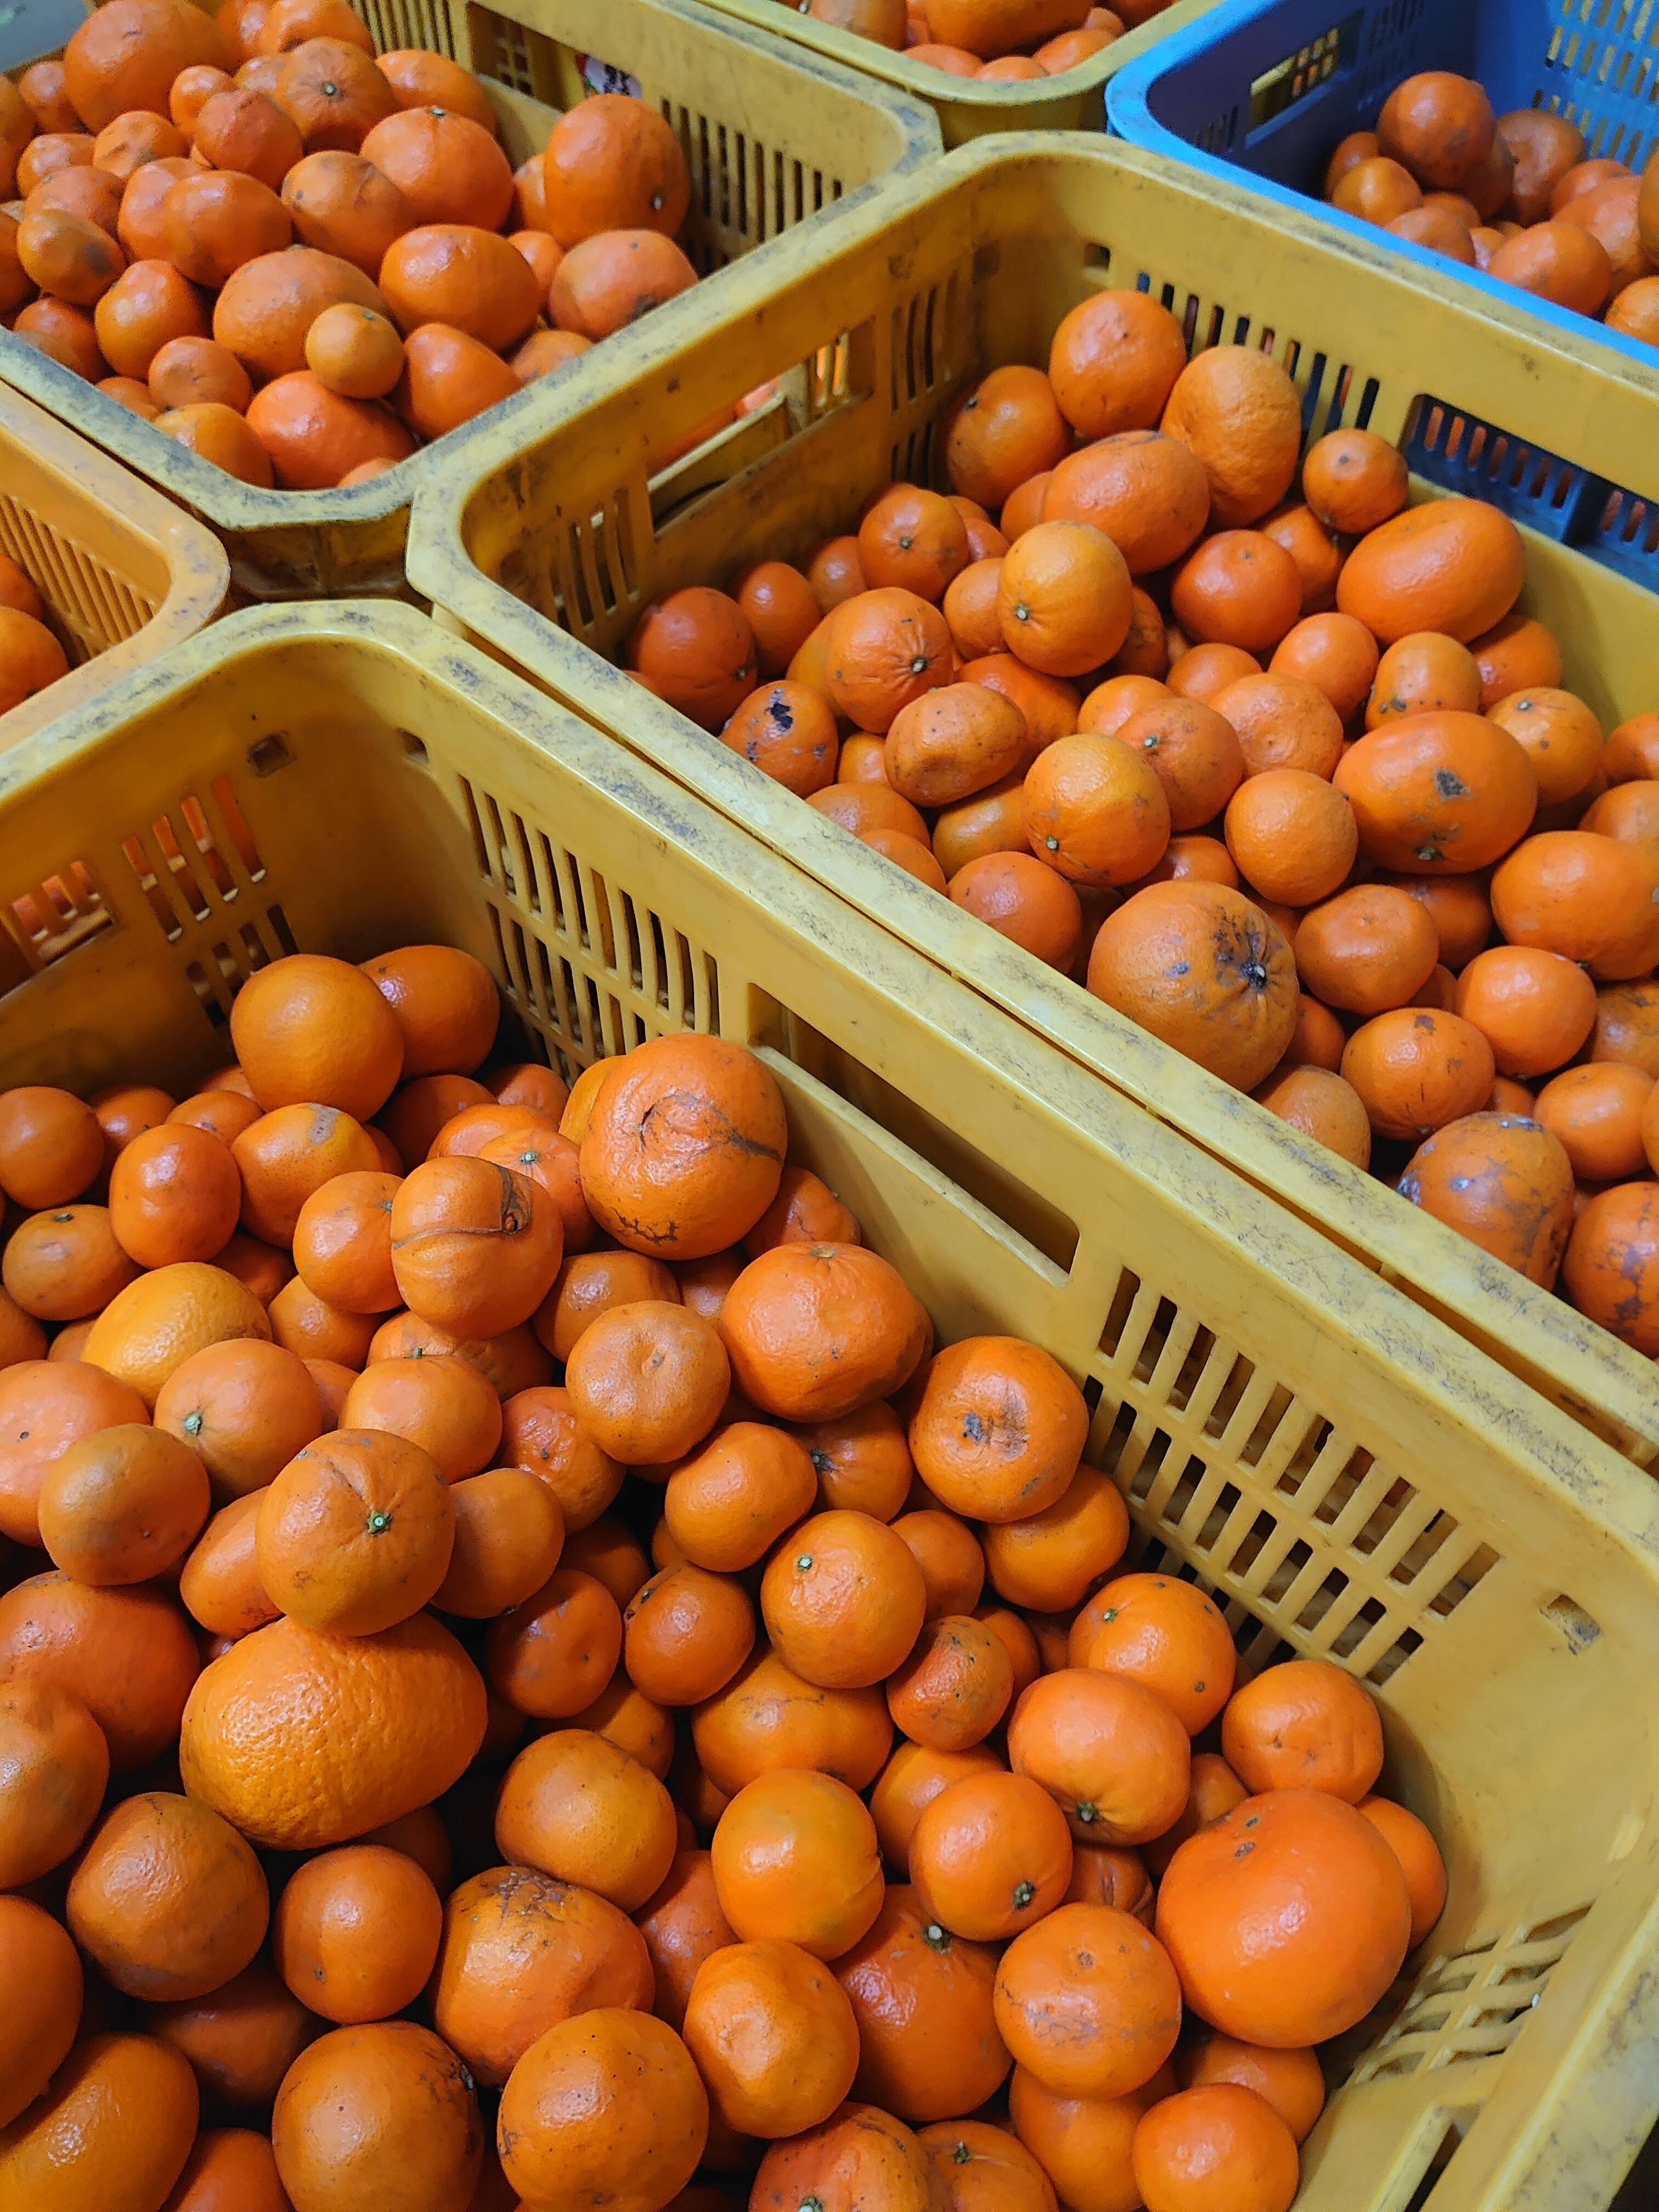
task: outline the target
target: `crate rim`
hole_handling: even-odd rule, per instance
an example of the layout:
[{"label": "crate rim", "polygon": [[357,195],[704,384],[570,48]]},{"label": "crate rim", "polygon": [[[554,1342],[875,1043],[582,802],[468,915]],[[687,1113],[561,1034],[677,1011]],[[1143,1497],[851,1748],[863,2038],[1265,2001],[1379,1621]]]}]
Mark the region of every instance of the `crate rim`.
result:
[{"label": "crate rim", "polygon": [[910,60],[907,50],[890,50],[836,25],[822,22],[783,0],[707,0],[723,16],[854,69],[878,82],[902,88],[908,97],[936,107],[961,106],[981,112],[993,130],[1000,116],[1101,94],[1111,77],[1171,33],[1170,16],[1196,19],[1216,4],[1216,0],[1176,0],[1097,54],[1043,83],[957,78]]},{"label": "crate rim", "polygon": [[[933,948],[928,957],[955,975],[975,975],[971,988],[1109,1085],[1155,1112],[1160,1091],[1199,1092],[1198,1133],[1183,1120],[1183,1134],[1224,1164],[1241,1131],[1267,1146],[1294,1190],[1280,1206],[1313,1215],[1325,1237],[1370,1252],[1376,1265],[1420,1284],[1425,1241],[1462,1302],[1490,1308],[1490,1328],[1512,1344],[1559,1395],[1639,1440],[1659,1465],[1659,1374],[1652,1363],[1477,1247],[1413,1209],[1377,1206],[1379,1186],[1021,952],[940,908],[937,896],[840,832],[648,695],[476,566],[462,541],[463,518],[480,485],[509,468],[523,446],[505,424],[486,425],[417,497],[411,520],[408,574],[440,618],[479,641],[607,728],[638,727],[659,767],[694,749],[696,789],[743,827],[760,820],[770,843],[890,933]],[[1002,164],[1081,160],[1179,194],[1212,213],[1218,205],[1358,264],[1396,286],[1407,282],[1377,250],[1353,251],[1325,224],[1294,208],[1284,222],[1253,193],[1224,179],[1213,185],[1160,156],[1118,141],[1027,133],[975,140],[892,185],[878,204],[849,211],[833,233],[837,256]],[[567,427],[593,401],[649,378],[687,349],[697,321],[678,303],[641,327],[625,367],[580,361],[538,432]],[[1628,483],[1632,443],[1659,403],[1659,367],[1638,383],[1620,379],[1577,428]],[[723,327],[763,331],[769,270],[738,263],[721,299]],[[1576,356],[1540,343],[1512,309],[1496,316],[1534,375],[1553,356],[1564,370]],[[1632,488],[1659,499],[1659,446],[1649,425],[1644,478]],[[1580,1371],[1577,1382],[1559,1370],[1564,1360]],[[1474,302],[1442,303],[1468,316]]]},{"label": "crate rim", "polygon": [[1243,182],[1249,191],[1288,210],[1317,210],[1320,219],[1347,244],[1357,246],[1374,238],[1387,238],[1384,259],[1404,264],[1426,289],[1468,287],[1487,309],[1499,309],[1545,325],[1565,347],[1605,352],[1626,369],[1653,371],[1656,349],[1471,267],[1466,267],[1410,240],[1397,238],[1328,204],[1200,149],[1158,121],[1151,112],[1150,88],[1170,66],[1183,64],[1280,6],[1282,0],[1220,0],[1208,15],[1173,30],[1165,40],[1133,56],[1105,87],[1109,135],[1218,181]]},{"label": "crate rim", "polygon": [[[358,526],[386,520],[410,506],[445,439],[435,440],[362,484],[313,490],[284,490],[247,484],[168,438],[147,421],[12,334],[0,328],[0,388],[21,392],[61,422],[79,422],[84,438],[218,531],[265,532],[286,523],[303,527],[333,522]],[[943,143],[936,114],[893,87],[844,66],[833,58],[786,44],[781,57],[792,67],[888,113],[904,148],[889,174],[857,187],[792,228],[803,228],[886,191],[896,178],[939,153]],[[775,41],[702,0],[647,0],[652,11],[678,17],[711,36],[779,59]],[[515,417],[533,416],[543,386],[552,380],[542,378],[498,404],[489,414],[516,410]],[[734,262],[700,280],[698,289],[723,281]],[[477,426],[470,422],[446,436],[459,441]],[[754,250],[763,254],[781,241],[775,237]],[[10,76],[31,64],[20,61]]]},{"label": "crate rim", "polygon": [[75,667],[53,684],[0,716],[0,750],[15,745],[72,717],[85,716],[99,696],[131,668],[174,647],[216,619],[230,592],[229,562],[225,549],[207,526],[27,396],[0,383],[0,434],[26,445],[33,459],[62,477],[76,497],[99,504],[167,564],[167,590],[143,628]]}]

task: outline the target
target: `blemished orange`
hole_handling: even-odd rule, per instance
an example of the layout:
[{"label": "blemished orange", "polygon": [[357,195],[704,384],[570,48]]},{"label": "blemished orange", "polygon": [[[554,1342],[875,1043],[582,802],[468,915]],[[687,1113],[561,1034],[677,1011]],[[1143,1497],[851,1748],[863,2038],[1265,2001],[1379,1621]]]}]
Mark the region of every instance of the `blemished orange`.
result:
[{"label": "blemished orange", "polygon": [[912,2124],[974,2111],[995,2094],[1008,2070],[1009,2058],[994,2023],[992,1996],[995,1957],[989,1947],[969,1943],[930,1921],[914,1890],[896,1885],[888,1891],[878,1915],[860,1942],[837,1961],[836,1978],[853,2004],[860,2037],[860,2063],[854,2091]]},{"label": "blemished orange", "polygon": [[983,1336],[963,1339],[943,1350],[931,1363],[909,1427],[909,1446],[921,1477],[942,1504],[968,1517],[1000,1523],[1024,1519],[1059,1502],[1075,1474],[1089,1426],[1083,1394],[1052,1356],[1038,1347],[1012,1338]]},{"label": "blemished orange", "polygon": [[641,1931],[617,1906],[594,1893],[525,1866],[499,1866],[472,1877],[453,1890],[445,1903],[442,1933],[430,1991],[434,2025],[480,2081],[499,2087],[531,2043],[556,2021],[594,2005],[647,2006],[652,1992],[652,1961]]},{"label": "blemished orange", "polygon": [[600,1084],[580,1142],[583,1194],[599,1226],[628,1248],[665,1261],[708,1256],[740,1241],[775,1197],[788,1139],[781,1093],[765,1066],[746,1050],[711,1036],[665,1036],[635,1050]]},{"label": "blemished orange", "polygon": [[[1015,2061],[1052,2091],[1103,2098],[1127,2095],[1149,2081],[1171,2054],[1179,2029],[1182,1996],[1175,1966],[1159,1940],[1132,1916],[1109,1906],[1066,1903],[1013,1938],[998,1966],[994,1997],[996,2024]],[[1064,2008],[1054,2005],[1055,1990],[1066,1989]]]}]

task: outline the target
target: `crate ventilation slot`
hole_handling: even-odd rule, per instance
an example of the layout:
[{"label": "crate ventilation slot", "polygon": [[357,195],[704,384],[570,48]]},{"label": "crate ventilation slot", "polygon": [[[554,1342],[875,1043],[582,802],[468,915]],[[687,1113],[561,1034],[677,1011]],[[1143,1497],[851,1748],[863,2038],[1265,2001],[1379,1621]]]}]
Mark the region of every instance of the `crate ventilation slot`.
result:
[{"label": "crate ventilation slot", "polygon": [[1508,2048],[1545,1994],[1550,1978],[1591,1905],[1585,1902],[1541,1922],[1523,1924],[1502,1936],[1472,1936],[1461,1952],[1448,1959],[1432,1960],[1419,1978],[1405,2008],[1358,2063],[1351,2079],[1357,2084],[1494,2057]]},{"label": "crate ventilation slot", "polygon": [[6,977],[9,988],[26,975],[37,974],[109,927],[113,915],[85,863],[76,859],[15,894],[8,903],[4,919],[9,940],[21,957],[21,975]]},{"label": "crate ventilation slot", "polygon": [[358,0],[358,10],[369,28],[377,54],[419,47],[455,58],[448,7],[441,0],[433,5],[433,0]]},{"label": "crate ventilation slot", "polygon": [[1551,540],[1570,547],[1649,587],[1659,590],[1659,509],[1630,492],[1536,445],[1432,397],[1420,399],[1403,451],[1413,472],[1451,491],[1480,498]]},{"label": "crate ventilation slot", "polygon": [[485,884],[500,965],[509,1002],[568,1079],[598,1057],[623,1054],[653,1036],[678,1030],[716,1031],[719,1025],[718,975],[715,958],[634,892],[609,878],[540,826],[473,783],[461,786],[478,873]]},{"label": "crate ventilation slot", "polygon": [[1659,141],[1659,128],[1629,119],[1631,108],[1652,108],[1659,91],[1659,23],[1651,0],[1600,0],[1600,4],[1587,6],[1584,0],[1553,0],[1549,12],[1554,21],[1532,104],[1563,116],[1583,131],[1589,156],[1619,159],[1638,172]]},{"label": "crate ventilation slot", "polygon": [[1376,1685],[1387,1680],[1465,1599],[1498,1558],[1480,1537],[1424,1498],[1404,1474],[1145,1280],[1125,1270],[1089,1375],[1099,1386],[1090,1453],[1124,1488],[1155,1539],[1159,1529],[1194,1561],[1195,1575],[1225,1608],[1232,1628],[1256,1665],[1291,1653],[1334,1658]]}]

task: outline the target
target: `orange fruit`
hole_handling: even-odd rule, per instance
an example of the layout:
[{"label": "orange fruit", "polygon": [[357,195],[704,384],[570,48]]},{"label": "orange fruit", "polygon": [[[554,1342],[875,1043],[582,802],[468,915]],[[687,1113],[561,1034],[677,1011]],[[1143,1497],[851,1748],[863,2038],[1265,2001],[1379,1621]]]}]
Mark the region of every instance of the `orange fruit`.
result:
[{"label": "orange fruit", "polygon": [[216,1812],[188,1797],[157,1790],[125,1798],[94,1832],[70,1881],[64,1911],[76,1942],[110,1983],[126,1995],[160,2002],[198,1998],[220,1987],[250,1964],[264,1938],[270,1908],[265,1875],[248,1844]]},{"label": "orange fruit", "polygon": [[538,1738],[514,1759],[503,1783],[495,1811],[495,1844],[506,1857],[591,1890],[627,1911],[636,1911],[665,1880],[678,1846],[673,1805],[663,1784],[639,1761],[590,1730],[569,1726]]},{"label": "orange fruit", "polygon": [[1132,2153],[1135,2182],[1151,2212],[1194,2212],[1223,2193],[1231,2212],[1288,2212],[1300,2185],[1296,2140],[1277,2111],[1253,2088],[1231,2081],[1189,2087],[1155,2104],[1137,2124]]},{"label": "orange fruit", "polygon": [[432,1597],[447,1570],[453,1537],[454,1506],[444,1476],[429,1454],[396,1434],[340,1429],[302,1449],[263,1494],[257,1531],[258,1571],[264,1588],[285,1613],[311,1627],[343,1636],[371,1636],[406,1620]]},{"label": "orange fruit", "polygon": [[66,2143],[73,2146],[74,2187],[85,2191],[88,2204],[163,2203],[173,2188],[196,2136],[200,2100],[185,2059],[153,2036],[95,2033],[79,2042],[41,2093],[0,2137],[0,2181],[20,2206],[46,2204],[61,2190]]},{"label": "orange fruit", "polygon": [[1016,2063],[1052,2091],[1096,2098],[1122,2097],[1144,2086],[1169,2058],[1178,2034],[1182,1996],[1175,1966],[1161,1942],[1130,1915],[1108,1906],[1066,1903],[1014,1938],[998,1965],[994,2000],[996,2025]]},{"label": "orange fruit", "polygon": [[1070,1822],[1074,1841],[1134,1846],[1162,1834],[1178,1818],[1189,1794],[1189,1755],[1185,1729],[1173,1711],[1154,1692],[1124,1677],[1080,1668],[1045,1674],[1024,1692],[1009,1723],[1008,1756],[1012,1770],[1038,1781],[1059,1803]]},{"label": "orange fruit", "polygon": [[1381,1770],[1383,1753],[1382,1727],[1376,1704],[1363,1686],[1340,1668],[1325,1662],[1291,1661],[1270,1668],[1236,1690],[1222,1717],[1222,1749],[1229,1765],[1252,1793],[1272,1790],[1322,1790],[1355,1804],[1370,1792]]},{"label": "orange fruit", "polygon": [[851,2002],[860,2033],[860,2058],[855,2091],[911,2124],[953,2117],[980,2107],[996,2094],[1008,2071],[1010,2058],[994,2023],[992,1997],[995,1954],[988,1947],[967,1942],[928,1919],[914,1890],[895,1886],[864,1938],[836,1964],[836,1978]]},{"label": "orange fruit", "polygon": [[867,1808],[845,1784],[825,1774],[782,1771],[760,1776],[737,1793],[719,1819],[711,1846],[713,1878],[721,1912],[739,1941],[788,1941],[821,1960],[836,1959],[861,1941],[881,1910],[884,1892],[876,1830]]},{"label": "orange fruit", "polygon": [[444,1905],[442,1929],[431,1986],[433,2019],[439,2032],[480,2081],[499,2087],[537,2037],[561,2020],[599,2006],[646,2007],[652,1992],[652,1961],[640,1929],[605,1899],[525,1866],[500,1866],[472,1877],[452,1890]]},{"label": "orange fruit", "polygon": [[920,1903],[932,1918],[970,1942],[999,1942],[1016,1935],[1054,1911],[1064,1898],[1072,1875],[1073,1851],[1065,1815],[1049,1793],[1029,1777],[990,1770],[951,1780],[921,1807],[908,1839],[908,1871]]},{"label": "orange fruit", "polygon": [[930,1364],[909,1430],[909,1445],[918,1472],[931,1491],[949,1508],[977,1519],[999,1522],[1024,1519],[1058,1502],[1074,1476],[1087,1431],[1088,1416],[1081,1393],[1057,1362],[1039,1347],[1011,1338],[980,1337],[963,1340],[941,1352]]},{"label": "orange fruit", "polygon": [[1280,502],[1293,480],[1301,449],[1301,411],[1297,389],[1285,371],[1266,354],[1239,345],[1221,345],[1199,354],[1182,370],[1169,394],[1158,427],[1191,447],[1202,465],[1210,484],[1212,518],[1228,529],[1255,521]]},{"label": "orange fruit", "polygon": [[325,1852],[295,1869],[278,1901],[272,1924],[272,1958],[287,1984],[311,2010],[336,2023],[354,2024],[385,2019],[410,2005],[425,1986],[436,1960],[443,1915],[436,1890],[427,1874],[404,1853],[370,1843]]},{"label": "orange fruit", "polygon": [[[828,1967],[791,1942],[738,1942],[714,1952],[699,1967],[690,1993],[684,2028],[684,2041],[706,2085],[714,2115],[741,2134],[770,2139],[797,2136],[825,2122],[851,2089],[859,2064],[859,2037],[852,2008]],[[744,2022],[758,2017],[767,2023],[763,2038],[742,2032]]]},{"label": "orange fruit", "polygon": [[53,1564],[81,1583],[103,1588],[145,1582],[172,1567],[192,1544],[207,1518],[210,1499],[207,1475],[201,1462],[189,1446],[145,1422],[108,1427],[71,1445],[48,1470],[37,1501],[41,1541]]},{"label": "orange fruit", "polygon": [[[5,2087],[0,2094],[0,2128],[8,2128],[44,2091],[75,2041],[82,2013],[83,1974],[71,1940],[59,1922],[23,1896],[0,1896],[0,1936],[3,1936],[0,1983],[6,2002],[0,2044]],[[0,2175],[6,2172],[0,2152]]]},{"label": "orange fruit", "polygon": [[[0,1683],[0,1888],[20,1889],[64,1863],[81,1843],[98,1814],[109,1772],[109,1747],[88,1710],[70,1691],[49,1680],[15,1679]],[[0,2096],[0,2114],[4,2114],[8,2099]]]},{"label": "orange fruit", "polygon": [[1408,1945],[1412,1917],[1406,1881],[1395,1854],[1377,1829],[1349,1806],[1323,1791],[1292,1789],[1248,1799],[1224,1820],[1182,1844],[1166,1871],[1159,1892],[1156,1926],[1173,1957],[1188,2002],[1223,2033],[1268,2047],[1300,2047],[1323,2040],[1362,2018],[1393,1979]]},{"label": "orange fruit", "polygon": [[399,2173],[402,2192],[440,2212],[465,2212],[483,2157],[483,2131],[471,2081],[459,2057],[432,2032],[407,2021],[336,2028],[307,2047],[284,2077],[271,2114],[271,2141],[283,2186],[296,2203],[332,2207],[360,2203],[382,2188],[388,2169]]},{"label": "orange fruit", "polygon": [[702,2159],[708,2132],[709,2098],[685,2045],[673,2030],[645,2012],[601,2007],[550,2027],[517,2063],[502,2094],[499,2130],[506,2180],[533,2203],[580,2192],[627,2204],[667,2203],[690,2179]]},{"label": "orange fruit", "polygon": [[1052,343],[1048,368],[1054,398],[1067,422],[1085,439],[1098,439],[1125,430],[1151,428],[1158,422],[1186,365],[1186,349],[1180,325],[1168,309],[1148,295],[1132,289],[1107,289],[1094,295],[1061,319]]},{"label": "orange fruit", "polygon": [[1158,1694],[1176,1712],[1190,1735],[1198,1735],[1222,1710],[1232,1691],[1236,1656],[1224,1616],[1213,1601],[1191,1583],[1170,1576],[1139,1572],[1118,1577],[1097,1593],[1075,1617],[1069,1639],[1070,1664],[1123,1675]]},{"label": "orange fruit", "polygon": [[[264,1847],[305,1850],[340,1843],[434,1801],[459,1777],[483,1741],[487,1699],[483,1680],[454,1638],[423,1614],[371,1637],[325,1636],[287,1618],[245,1637],[205,1669],[185,1709],[179,1755],[186,1788]],[[267,1717],[274,1708],[287,1716],[279,1732],[271,1732]]]}]

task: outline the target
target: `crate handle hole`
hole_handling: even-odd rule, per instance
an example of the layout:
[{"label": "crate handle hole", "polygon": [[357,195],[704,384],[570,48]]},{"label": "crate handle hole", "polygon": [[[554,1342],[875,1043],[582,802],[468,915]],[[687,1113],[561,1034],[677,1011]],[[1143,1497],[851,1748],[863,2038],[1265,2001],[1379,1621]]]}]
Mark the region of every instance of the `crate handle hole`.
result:
[{"label": "crate handle hole", "polygon": [[256,740],[249,748],[247,757],[249,765],[257,776],[265,777],[292,764],[294,756],[284,738],[281,734],[272,733]]},{"label": "crate handle hole", "polygon": [[423,768],[429,765],[428,750],[425,743],[413,732],[406,729],[401,729],[398,733],[406,759],[416,765]]},{"label": "crate handle hole", "polygon": [[1601,1638],[1602,1632],[1596,1620],[1569,1596],[1562,1593],[1549,1601],[1540,1608],[1546,1619],[1560,1630],[1571,1650],[1576,1653],[1587,1650]]}]

